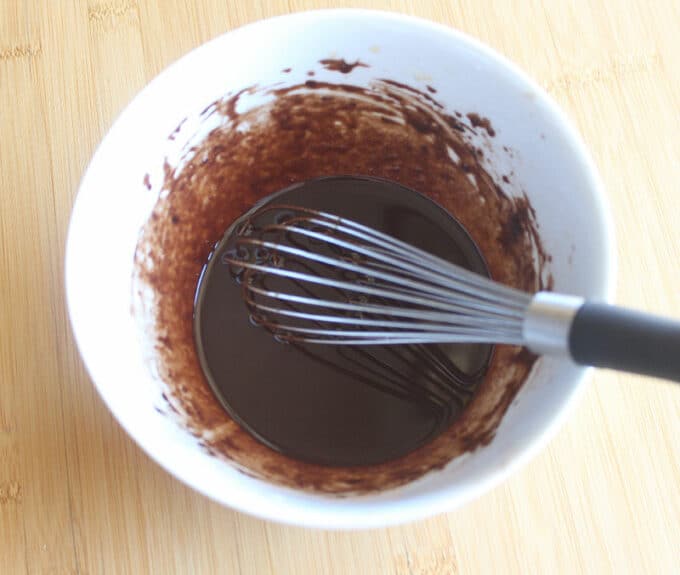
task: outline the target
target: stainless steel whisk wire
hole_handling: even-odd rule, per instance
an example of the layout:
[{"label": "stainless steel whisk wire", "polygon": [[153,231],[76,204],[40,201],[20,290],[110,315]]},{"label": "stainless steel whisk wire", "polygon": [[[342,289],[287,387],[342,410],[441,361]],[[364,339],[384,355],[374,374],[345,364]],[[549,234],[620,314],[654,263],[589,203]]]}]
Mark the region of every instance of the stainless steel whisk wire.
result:
[{"label": "stainless steel whisk wire", "polygon": [[580,364],[618,369],[680,381],[680,322],[606,304],[590,302],[581,297],[542,291],[532,294],[498,283],[363,224],[328,213],[291,205],[268,205],[256,212],[257,216],[271,212],[274,222],[236,235],[234,247],[225,253],[224,261],[242,282],[244,299],[254,319],[281,341],[311,344],[344,345],[405,345],[453,343],[526,345],[534,353],[567,357]]},{"label": "stainless steel whisk wire", "polygon": [[[326,323],[336,326],[353,326],[352,330],[307,328],[279,323],[275,333],[292,338],[298,333],[307,342],[350,344],[421,343],[463,342],[520,344],[522,340],[520,321],[531,299],[528,294],[503,285],[492,283],[480,276],[366,226],[325,213],[294,208],[304,213],[281,223],[274,223],[267,227],[267,233],[278,232],[287,235],[286,242],[293,244],[295,235],[348,251],[348,258],[332,257],[292,245],[246,236],[238,243],[281,256],[312,262],[366,277],[367,281],[348,281],[307,272],[300,272],[272,264],[231,260],[232,265],[242,266],[253,272],[286,277],[291,280],[330,287],[357,296],[379,297],[401,305],[362,303],[355,299],[347,301],[330,300],[274,291],[251,284],[246,287],[249,292],[279,303],[283,301],[319,309],[332,310],[331,314],[298,311],[259,302],[246,294],[248,304],[259,313]],[[347,316],[336,312],[347,312],[376,315],[394,319],[375,319]],[[356,327],[375,329],[358,331]],[[291,209],[289,205],[277,207]]]},{"label": "stainless steel whisk wire", "polygon": [[[438,348],[421,344],[411,344],[396,346],[332,346],[337,350],[338,358],[332,353],[320,354],[314,351],[318,346],[309,346],[299,347],[300,352],[314,360],[333,365],[337,369],[350,372],[351,376],[385,392],[400,397],[407,397],[437,411],[441,420],[446,420],[453,405],[465,406],[472,396],[481,372],[467,373],[457,367],[455,363]],[[313,292],[314,284],[306,284],[297,280],[292,280],[296,288],[310,298],[319,297]],[[415,365],[422,366],[416,377],[407,371]],[[293,304],[287,300],[281,303],[290,310],[294,310]],[[313,273],[312,269],[302,263],[307,273]],[[414,385],[414,379],[420,381],[419,385]],[[292,344],[298,346],[300,342],[293,341]],[[273,253],[271,259],[277,260]],[[337,290],[341,296],[343,291]],[[486,364],[480,369],[485,370]]]}]

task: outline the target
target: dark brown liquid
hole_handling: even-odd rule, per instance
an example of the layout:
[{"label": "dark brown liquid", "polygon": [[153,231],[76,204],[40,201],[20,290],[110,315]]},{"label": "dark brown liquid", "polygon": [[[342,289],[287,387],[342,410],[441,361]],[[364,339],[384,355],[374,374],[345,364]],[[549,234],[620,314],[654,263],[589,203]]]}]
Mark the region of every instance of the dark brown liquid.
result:
[{"label": "dark brown liquid", "polygon": [[[199,283],[195,307],[196,340],[203,371],[217,396],[230,414],[263,443],[287,455],[309,462],[338,466],[368,465],[390,460],[410,452],[442,432],[469,402],[487,367],[492,349],[488,345],[333,346],[277,343],[270,333],[249,321],[249,312],[244,304],[242,291],[221,259],[243,217],[232,226],[214,250]],[[269,198],[266,203],[293,204],[326,211],[361,222],[471,270],[488,275],[483,258],[463,228],[449,214],[425,196],[386,180],[350,176],[315,179],[299,184]]]}]

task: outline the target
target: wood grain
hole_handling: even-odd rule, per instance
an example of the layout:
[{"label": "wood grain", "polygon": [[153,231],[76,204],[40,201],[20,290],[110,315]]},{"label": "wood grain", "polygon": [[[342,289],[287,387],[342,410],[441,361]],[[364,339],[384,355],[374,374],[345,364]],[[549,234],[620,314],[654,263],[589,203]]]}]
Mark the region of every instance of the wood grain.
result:
[{"label": "wood grain", "polygon": [[81,174],[95,147],[121,109],[148,80],[186,51],[236,26],[271,15],[318,7],[359,6],[401,11],[440,21],[470,33],[510,57],[541,83],[567,111],[583,135],[602,174],[616,221],[619,255],[619,302],[680,317],[680,4],[676,1],[575,0],[568,2],[464,0],[345,2],[294,0],[233,1],[217,0],[3,0],[0,4],[0,402],[0,573],[98,574],[103,573],[298,573],[423,575],[481,573],[680,573],[680,391],[672,386],[605,372],[595,374],[581,404],[550,446],[508,482],[459,511],[402,527],[355,533],[311,531],[263,522],[220,507],[189,490],[152,463],[119,428],[94,391],[73,346],[64,305],[62,260],[69,213]]}]

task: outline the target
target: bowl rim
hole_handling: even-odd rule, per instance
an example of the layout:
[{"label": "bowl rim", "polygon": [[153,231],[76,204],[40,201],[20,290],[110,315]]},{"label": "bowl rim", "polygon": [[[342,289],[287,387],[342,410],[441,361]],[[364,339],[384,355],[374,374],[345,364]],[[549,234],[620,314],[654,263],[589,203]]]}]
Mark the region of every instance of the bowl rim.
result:
[{"label": "bowl rim", "polygon": [[[513,459],[488,471],[473,485],[451,488],[437,488],[428,493],[405,496],[396,503],[391,500],[370,502],[351,497],[315,506],[270,504],[253,505],[252,499],[220,496],[198,480],[195,475],[181,470],[156,453],[152,444],[125,423],[125,419],[108,400],[103,386],[93,376],[94,371],[82,345],[84,335],[72,312],[78,304],[70,287],[77,278],[73,276],[73,228],[79,213],[78,206],[87,176],[100,149],[130,105],[159,77],[172,74],[179,62],[198,52],[218,43],[226,36],[255,30],[264,25],[285,25],[288,21],[301,19],[326,20],[382,21],[417,28],[466,46],[504,68],[535,93],[536,97],[555,120],[559,130],[568,142],[572,153],[577,156],[587,177],[596,209],[595,218],[603,232],[603,250],[606,260],[602,290],[605,301],[613,301],[617,265],[613,222],[608,200],[599,173],[581,137],[566,115],[541,86],[513,62],[478,40],[452,27],[425,19],[399,13],[365,9],[323,9],[290,13],[256,21],[230,30],[193,49],[165,68],[132,99],[120,113],[95,151],[81,180],[69,223],[65,251],[65,290],[70,326],[80,355],[92,382],[106,405],[117,421],[149,457],[171,474],[195,490],[223,505],[260,518],[294,525],[335,529],[356,529],[382,527],[417,520],[451,510],[477,497],[500,483],[526,463],[545,446],[563,424],[585,389],[585,377],[591,368],[582,368],[574,375],[571,393],[566,396],[546,427],[534,435]],[[296,514],[290,515],[294,507]]]}]

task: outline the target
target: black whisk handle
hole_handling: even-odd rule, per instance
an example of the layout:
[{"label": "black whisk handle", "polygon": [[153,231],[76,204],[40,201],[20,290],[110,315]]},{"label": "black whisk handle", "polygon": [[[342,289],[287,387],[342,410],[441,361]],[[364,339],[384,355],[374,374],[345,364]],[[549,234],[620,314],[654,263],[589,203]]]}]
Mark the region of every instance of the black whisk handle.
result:
[{"label": "black whisk handle", "polygon": [[666,379],[680,382],[680,322],[654,315],[626,309],[606,304],[585,302],[576,312],[571,323],[568,341],[569,351],[574,361],[580,364],[613,369]]}]

